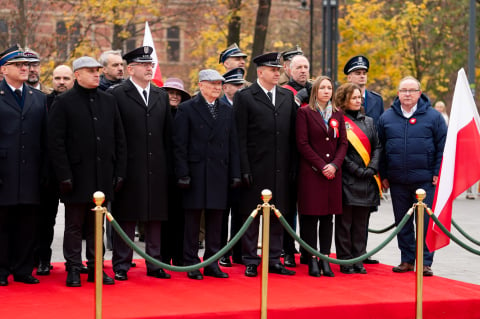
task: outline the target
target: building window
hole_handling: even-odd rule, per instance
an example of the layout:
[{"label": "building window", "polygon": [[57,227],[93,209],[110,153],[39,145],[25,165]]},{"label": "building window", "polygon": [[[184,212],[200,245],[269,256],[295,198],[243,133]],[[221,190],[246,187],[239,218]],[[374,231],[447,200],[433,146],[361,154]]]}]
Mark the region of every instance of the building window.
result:
[{"label": "building window", "polygon": [[56,25],[56,29],[57,39],[56,38],[57,46],[57,56],[58,60],[66,60],[68,55],[68,45],[67,38],[68,38],[66,25],[64,21],[57,21]]},{"label": "building window", "polygon": [[180,30],[178,26],[173,26],[175,27],[169,27],[167,30],[167,57],[168,61],[175,62],[181,61],[180,60]]}]

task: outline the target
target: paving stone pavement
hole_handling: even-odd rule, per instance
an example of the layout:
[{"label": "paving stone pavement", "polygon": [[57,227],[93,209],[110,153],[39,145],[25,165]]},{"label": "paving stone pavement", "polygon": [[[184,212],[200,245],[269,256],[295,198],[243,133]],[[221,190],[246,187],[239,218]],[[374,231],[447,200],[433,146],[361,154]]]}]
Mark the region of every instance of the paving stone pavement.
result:
[{"label": "paving stone pavement", "polygon": [[[432,266],[435,275],[480,285],[480,256],[472,253],[452,241],[449,245],[439,250],[435,253],[434,262]],[[453,218],[459,226],[475,239],[480,240],[480,197],[474,200],[467,200],[464,193],[455,200],[453,208]],[[382,200],[379,211],[373,214],[370,221],[370,228],[375,229],[381,229],[393,223],[393,214],[391,200]],[[62,249],[62,245],[64,225],[64,210],[63,205],[60,205],[56,221],[54,241],[52,245],[53,252],[52,259],[55,262],[64,261]],[[381,263],[394,266],[400,263],[400,252],[398,248],[396,239],[393,239],[385,248],[372,257],[379,259]],[[380,234],[369,233],[368,249],[372,249],[385,240],[392,230],[386,233]],[[452,233],[466,243],[475,249],[480,250],[480,246],[477,246],[466,239],[452,226]],[[111,259],[111,251],[107,251],[105,255],[105,259]],[[143,249],[145,244],[138,242],[138,237],[135,242]],[[133,258],[140,258],[135,253]]]}]

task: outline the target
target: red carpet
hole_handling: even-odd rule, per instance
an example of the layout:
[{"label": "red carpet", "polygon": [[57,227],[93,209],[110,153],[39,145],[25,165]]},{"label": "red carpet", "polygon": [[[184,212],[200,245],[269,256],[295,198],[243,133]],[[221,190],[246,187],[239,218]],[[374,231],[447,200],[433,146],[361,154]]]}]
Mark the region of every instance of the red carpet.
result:
[{"label": "red carpet", "polygon": [[[415,318],[415,273],[396,274],[391,271],[391,266],[381,265],[366,265],[367,275],[347,275],[340,273],[338,265],[332,265],[336,278],[309,278],[305,264],[296,267],[297,274],[291,278],[274,274],[269,276],[268,318],[325,318],[354,319],[370,318],[407,319]],[[201,281],[189,280],[184,273],[172,273],[172,279],[164,280],[147,277],[143,260],[137,260],[137,268],[132,268],[128,274],[130,280],[103,287],[103,318],[109,319],[130,318],[206,318],[260,318],[260,295],[261,279],[244,277],[244,266],[236,265],[232,268],[224,268],[230,275],[229,280],[206,277]],[[82,288],[67,288],[65,284],[66,274],[62,263],[55,263],[51,276],[38,277],[42,282],[37,285],[27,285],[15,282],[9,276],[9,286],[0,288],[0,318],[32,319],[57,318],[94,318],[94,283],[86,283],[86,275],[82,275]],[[424,301],[423,308],[424,318],[480,318],[480,286],[434,276],[424,278]],[[106,272],[112,274],[111,263],[106,261]]]}]

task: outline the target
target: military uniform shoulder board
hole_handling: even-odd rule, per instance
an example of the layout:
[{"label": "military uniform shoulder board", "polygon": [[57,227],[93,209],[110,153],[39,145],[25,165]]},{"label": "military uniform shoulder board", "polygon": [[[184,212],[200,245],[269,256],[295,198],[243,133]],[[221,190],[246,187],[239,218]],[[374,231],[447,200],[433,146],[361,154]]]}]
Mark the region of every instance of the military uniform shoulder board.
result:
[{"label": "military uniform shoulder board", "polygon": [[371,93],[380,97],[382,97],[380,94],[374,91],[368,91]]}]

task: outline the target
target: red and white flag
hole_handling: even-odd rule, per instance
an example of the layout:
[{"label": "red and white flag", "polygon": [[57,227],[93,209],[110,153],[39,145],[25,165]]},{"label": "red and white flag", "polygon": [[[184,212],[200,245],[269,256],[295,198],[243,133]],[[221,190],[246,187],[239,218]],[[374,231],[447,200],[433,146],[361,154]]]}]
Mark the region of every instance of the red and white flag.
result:
[{"label": "red and white flag", "polygon": [[152,35],[147,21],[145,24],[145,31],[144,35],[143,46],[149,46],[153,48],[153,51],[151,55],[155,65],[153,72],[153,77],[152,81],[158,86],[161,87],[163,86],[163,82],[160,68],[158,62],[158,60]]},{"label": "red and white flag", "polygon": [[[462,68],[458,73],[457,81],[454,92],[449,124],[440,172],[432,209],[439,220],[449,231],[451,229],[452,209],[452,205],[455,198],[465,191],[480,179],[480,119],[464,69]],[[433,251],[448,245],[450,240],[448,236],[443,233],[438,226],[434,224],[431,218],[426,238],[426,242],[429,250]]]}]

